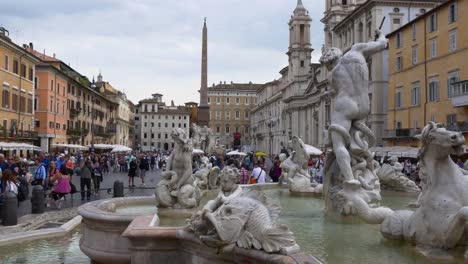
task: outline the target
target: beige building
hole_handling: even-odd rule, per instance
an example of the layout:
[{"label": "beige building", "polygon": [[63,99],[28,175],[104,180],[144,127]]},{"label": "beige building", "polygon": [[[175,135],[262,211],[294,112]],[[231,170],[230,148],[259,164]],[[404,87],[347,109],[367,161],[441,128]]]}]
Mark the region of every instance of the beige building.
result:
[{"label": "beige building", "polygon": [[388,128],[384,139],[391,145],[398,145],[417,146],[418,142],[413,137],[430,121],[442,123],[450,130],[463,132],[467,140],[468,138],[468,17],[462,15],[468,12],[468,1],[456,0],[450,0],[414,20],[388,35],[389,41],[389,52],[390,74],[388,102],[388,114],[387,118]]},{"label": "beige building", "polygon": [[255,98],[258,90],[263,86],[261,84],[245,83],[221,83],[208,87],[207,93],[210,117],[209,126],[215,133],[218,140],[219,144],[224,145],[228,148],[237,148],[246,145],[250,145],[250,113],[256,102]]},{"label": "beige building", "polygon": [[33,106],[35,90],[35,86],[34,81],[36,76],[35,67],[40,61],[37,57],[27,52],[24,48],[13,43],[9,37],[9,32],[0,26],[0,84],[1,88],[0,101],[0,141],[17,141],[32,144],[37,143],[37,134],[34,128],[34,110]]},{"label": "beige building", "polygon": [[117,107],[115,110],[115,118],[110,120],[108,130],[115,132],[115,144],[131,147],[133,146],[133,142],[134,134],[130,132],[134,131],[133,125],[134,115],[132,109],[134,104],[129,100],[127,99],[126,95],[122,92],[113,87],[110,83],[103,80],[103,76],[99,73],[96,84],[98,88],[102,89],[107,98],[114,102]]}]

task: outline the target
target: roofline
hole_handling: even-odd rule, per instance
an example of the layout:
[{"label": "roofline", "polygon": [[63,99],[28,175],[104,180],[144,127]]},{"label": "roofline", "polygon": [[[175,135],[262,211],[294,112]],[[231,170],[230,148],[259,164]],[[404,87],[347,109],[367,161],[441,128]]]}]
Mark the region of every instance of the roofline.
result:
[{"label": "roofline", "polygon": [[437,6],[423,14],[419,16],[414,19],[403,25],[399,28],[393,31],[386,35],[387,39],[388,38],[405,29],[405,28],[434,13],[446,6],[458,0],[448,0],[445,2],[441,3]]}]

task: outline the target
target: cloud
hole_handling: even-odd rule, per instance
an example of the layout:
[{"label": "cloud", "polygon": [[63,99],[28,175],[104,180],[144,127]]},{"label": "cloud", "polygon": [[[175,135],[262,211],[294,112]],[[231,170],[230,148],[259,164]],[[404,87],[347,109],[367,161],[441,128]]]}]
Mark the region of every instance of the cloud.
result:
[{"label": "cloud", "polygon": [[[295,1],[273,0],[252,0],[248,1],[228,0],[186,0],[176,1],[134,0],[130,1],[102,0],[63,1],[55,0],[3,0],[0,14],[2,25],[10,30],[12,39],[19,43],[33,42],[36,50],[50,54],[54,53],[62,60],[84,75],[91,77],[101,70],[105,80],[110,82],[115,87],[126,92],[128,97],[136,103],[156,92],[163,93],[166,101],[174,100],[178,104],[199,99],[201,56],[201,32],[204,16],[208,17],[208,72],[209,85],[221,81],[250,82],[264,82],[279,78],[278,71],[288,63],[286,54],[289,36],[287,23],[295,7]],[[317,61],[323,41],[323,27],[319,20],[323,15],[324,1],[304,0],[304,5],[310,12],[312,19],[312,31],[313,61]]]}]

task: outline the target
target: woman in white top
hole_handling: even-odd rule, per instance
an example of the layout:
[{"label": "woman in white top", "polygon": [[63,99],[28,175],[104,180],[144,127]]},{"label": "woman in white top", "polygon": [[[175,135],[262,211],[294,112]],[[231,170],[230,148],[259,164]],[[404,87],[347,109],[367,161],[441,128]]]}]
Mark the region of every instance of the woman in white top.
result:
[{"label": "woman in white top", "polygon": [[2,184],[4,187],[4,193],[8,192],[12,192],[16,195],[18,195],[18,187],[16,182],[16,178],[13,174],[11,170],[8,169],[2,172]]}]

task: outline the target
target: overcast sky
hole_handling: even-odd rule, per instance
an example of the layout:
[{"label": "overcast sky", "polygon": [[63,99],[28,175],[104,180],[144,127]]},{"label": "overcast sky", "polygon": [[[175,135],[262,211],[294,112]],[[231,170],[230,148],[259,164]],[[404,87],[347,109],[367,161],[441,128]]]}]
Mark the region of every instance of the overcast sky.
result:
[{"label": "overcast sky", "polygon": [[[163,99],[167,102],[174,100],[176,104],[192,101],[199,102],[199,97],[201,58],[201,44],[203,17],[207,16],[208,34],[208,85],[225,81],[262,83],[279,78],[278,70],[287,65],[288,28],[287,23],[296,5],[297,0],[111,0],[1,0],[0,9],[0,25],[10,30],[10,36],[18,44],[33,42],[35,49],[49,55],[53,54],[82,74],[91,78],[101,70],[105,81],[109,81],[114,87],[125,92],[128,98],[135,103],[157,92],[164,95]],[[313,20],[311,32],[312,45],[315,50],[313,54],[313,61],[317,61],[323,41],[323,26],[320,20],[323,16],[325,0],[303,0],[304,6],[308,9]]]}]

